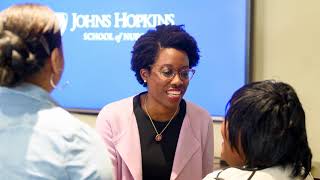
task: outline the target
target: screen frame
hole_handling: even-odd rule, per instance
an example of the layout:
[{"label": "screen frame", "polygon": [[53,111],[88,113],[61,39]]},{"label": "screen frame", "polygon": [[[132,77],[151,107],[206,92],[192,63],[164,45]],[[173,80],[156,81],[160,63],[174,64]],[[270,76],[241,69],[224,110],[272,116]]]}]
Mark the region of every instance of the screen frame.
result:
[{"label": "screen frame", "polygon": [[[253,1],[251,0],[246,0],[246,6],[247,10],[246,19],[246,28],[245,32],[246,32],[245,38],[246,36],[245,45],[245,62],[244,60],[245,66],[245,74],[244,76],[245,80],[244,84],[247,84],[252,81],[252,50],[251,52],[252,46],[251,48],[252,42],[252,38],[253,20],[252,22],[253,14]],[[102,109],[88,109],[70,108],[66,108],[66,110],[72,113],[83,114],[93,115],[97,115],[100,111]],[[212,120],[215,122],[220,122],[224,121],[224,116],[211,116]]]},{"label": "screen frame", "polygon": [[[253,24],[252,25],[253,1],[249,0],[245,0],[242,5],[245,5],[245,14],[242,14],[242,19],[243,21],[245,17],[245,23],[247,24],[244,24],[245,28],[244,31],[245,35],[243,36],[243,32],[241,36],[244,40],[245,45],[241,48],[242,53],[243,51],[243,56],[240,57],[245,61],[240,61],[239,60],[240,64],[245,63],[241,68],[242,69],[244,74],[241,73],[241,77],[242,79],[241,81],[237,81],[238,83],[243,85],[248,83],[251,79],[251,72],[252,74],[251,67],[252,66],[251,59],[252,55],[251,54],[252,34],[251,32]],[[88,109],[85,107],[77,108],[75,108],[63,107],[67,110],[72,113],[93,114],[98,114],[103,106],[95,109]],[[226,105],[221,104],[223,105],[219,106],[219,115],[211,115],[214,120],[223,120],[223,119],[225,108],[221,106],[226,106]],[[223,87],[223,85],[219,83],[216,83],[215,88]],[[215,107],[217,106],[209,106],[209,108]],[[232,93],[228,91],[228,95]],[[235,88],[239,85],[236,86],[232,88]],[[33,1],[37,1],[39,0],[35,0]],[[199,86],[199,82],[198,80],[198,84]],[[198,96],[201,97],[202,100],[202,96]],[[243,41],[242,39],[241,44]],[[16,0],[19,1],[21,0]],[[9,3],[12,4],[14,3]],[[64,83],[59,83],[62,84]]]}]

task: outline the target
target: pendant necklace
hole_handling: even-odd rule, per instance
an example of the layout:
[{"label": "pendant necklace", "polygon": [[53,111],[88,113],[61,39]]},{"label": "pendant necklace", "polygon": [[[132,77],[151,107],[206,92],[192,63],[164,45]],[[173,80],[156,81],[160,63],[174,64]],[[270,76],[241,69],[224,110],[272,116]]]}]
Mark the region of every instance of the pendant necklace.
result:
[{"label": "pendant necklace", "polygon": [[146,103],[147,103],[147,95],[145,96],[144,107],[145,109],[148,117],[156,133],[156,135],[154,139],[158,142],[162,140],[162,134],[166,129],[169,125],[177,113],[179,109],[179,105],[176,110],[166,125],[162,130],[160,133],[158,131],[154,124],[152,119],[150,115],[149,114]]}]

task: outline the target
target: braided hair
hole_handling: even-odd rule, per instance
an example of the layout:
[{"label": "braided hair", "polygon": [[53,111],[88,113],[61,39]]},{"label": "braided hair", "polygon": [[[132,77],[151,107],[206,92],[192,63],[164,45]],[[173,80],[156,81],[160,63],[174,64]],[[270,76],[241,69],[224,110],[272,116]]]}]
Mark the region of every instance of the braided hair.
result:
[{"label": "braided hair", "polygon": [[13,86],[22,81],[27,77],[39,71],[44,65],[54,48],[61,48],[61,36],[58,22],[53,12],[48,7],[36,4],[21,4],[9,7],[0,13],[0,86]]}]

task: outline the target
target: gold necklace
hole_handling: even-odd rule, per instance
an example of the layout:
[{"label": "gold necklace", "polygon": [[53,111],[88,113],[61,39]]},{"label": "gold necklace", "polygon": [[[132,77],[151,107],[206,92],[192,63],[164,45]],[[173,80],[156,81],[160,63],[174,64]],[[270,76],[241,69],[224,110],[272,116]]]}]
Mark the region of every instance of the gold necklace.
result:
[{"label": "gold necklace", "polygon": [[179,105],[173,115],[170,119],[168,123],[166,125],[162,130],[160,133],[158,131],[154,124],[152,119],[150,115],[149,114],[146,103],[147,101],[147,95],[145,96],[144,107],[145,108],[148,118],[149,116],[149,119],[156,133],[155,140],[156,141],[158,142],[162,140],[162,134],[166,129],[169,125],[177,113],[179,109]]}]

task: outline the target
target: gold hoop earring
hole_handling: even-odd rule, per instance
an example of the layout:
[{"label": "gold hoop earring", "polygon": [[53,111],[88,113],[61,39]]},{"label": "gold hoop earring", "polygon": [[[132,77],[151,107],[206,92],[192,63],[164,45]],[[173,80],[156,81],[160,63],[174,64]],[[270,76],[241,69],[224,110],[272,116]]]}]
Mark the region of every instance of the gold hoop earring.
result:
[{"label": "gold hoop earring", "polygon": [[53,79],[54,75],[55,74],[51,74],[50,78],[50,82],[49,80],[51,86],[53,86],[51,87],[55,89],[57,87],[56,84],[55,84]]}]

